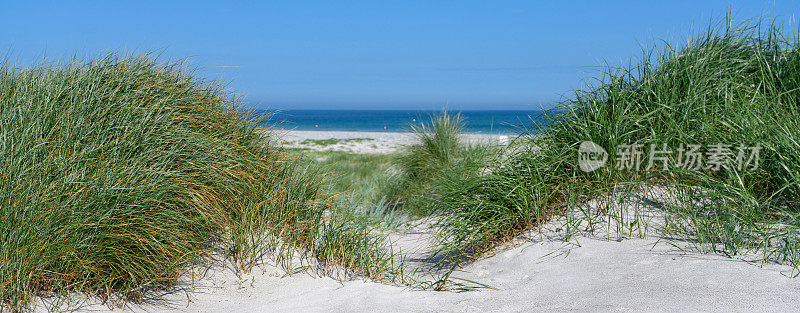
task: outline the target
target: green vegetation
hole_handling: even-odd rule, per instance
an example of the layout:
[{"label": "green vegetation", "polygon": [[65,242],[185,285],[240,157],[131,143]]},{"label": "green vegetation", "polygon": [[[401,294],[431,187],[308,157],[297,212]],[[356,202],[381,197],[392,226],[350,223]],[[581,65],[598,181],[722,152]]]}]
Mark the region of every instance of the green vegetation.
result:
[{"label": "green vegetation", "polygon": [[430,116],[429,122],[411,126],[411,130],[417,139],[419,143],[408,147],[402,152],[397,161],[401,171],[401,175],[395,189],[388,191],[390,198],[407,212],[417,216],[427,216],[433,214],[443,213],[438,202],[453,182],[457,184],[469,178],[476,177],[489,161],[490,154],[498,149],[488,144],[474,145],[468,145],[462,142],[461,136],[463,131],[464,121],[460,114],[451,114],[446,112]]},{"label": "green vegetation", "polygon": [[106,297],[137,301],[153,291],[165,288],[219,247],[238,269],[246,271],[265,255],[278,254],[288,258],[294,251],[311,252],[323,267],[342,265],[374,278],[383,279],[393,255],[382,247],[382,240],[348,223],[322,214],[330,205],[329,196],[323,193],[318,175],[275,146],[270,138],[255,130],[255,124],[236,109],[235,99],[214,82],[200,80],[180,62],[161,63],[148,56],[126,57],[110,55],[91,61],[74,60],[65,64],[46,64],[20,69],[3,62],[0,68],[0,217],[0,305],[17,310],[27,308],[33,296],[76,291]]},{"label": "green vegetation", "polygon": [[[401,223],[400,216],[393,206],[386,194],[397,187],[399,175],[399,170],[395,163],[397,156],[393,154],[360,154],[338,151],[310,151],[303,154],[321,172],[327,173],[324,185],[328,193],[335,195],[340,202],[345,203],[345,207],[351,208],[351,218],[359,219],[362,224],[370,225],[385,222],[386,226],[395,227]],[[346,213],[349,210],[341,210]]]},{"label": "green vegetation", "polygon": [[[671,235],[690,240],[700,250],[728,254],[757,253],[766,261],[787,263],[797,267],[800,260],[798,237],[800,210],[798,203],[800,176],[800,58],[797,36],[787,37],[781,28],[762,22],[747,22],[739,25],[723,23],[713,26],[680,48],[668,45],[643,51],[642,58],[628,67],[606,67],[600,78],[562,104],[564,112],[553,116],[549,127],[532,129],[538,135],[524,135],[519,140],[522,147],[509,155],[508,161],[449,190],[439,204],[443,211],[451,212],[442,223],[443,251],[469,251],[479,254],[495,244],[542,223],[553,215],[577,211],[588,200],[637,190],[640,186],[664,186],[676,196],[675,202],[652,197],[663,206],[668,218],[667,230]],[[730,166],[716,170],[706,167],[692,172],[676,166],[637,171],[621,170],[616,167],[616,153],[624,144],[663,145],[676,149],[681,145],[699,144],[706,147],[719,144],[762,146],[759,168],[743,170]],[[584,141],[595,142],[610,152],[609,166],[586,174],[577,167],[578,146]],[[641,164],[649,164],[646,152]]]},{"label": "green vegetation", "polygon": [[[533,125],[509,147],[467,146],[458,140],[463,122],[459,116],[445,113],[432,117],[430,122],[412,127],[420,142],[403,151],[396,161],[399,168],[398,181],[384,190],[398,210],[412,216],[436,216],[440,253],[466,262],[527,230],[540,226],[554,216],[567,216],[571,225],[587,224],[594,228],[599,220],[615,221],[617,232],[645,234],[647,226],[636,214],[608,211],[612,207],[625,207],[628,195],[640,193],[666,213],[666,235],[687,240],[698,250],[729,255],[757,254],[762,260],[800,266],[800,208],[796,199],[800,191],[800,111],[796,108],[800,100],[800,58],[797,36],[787,38],[782,28],[760,21],[749,21],[735,26],[729,22],[716,24],[678,48],[666,44],[644,50],[641,58],[627,67],[605,67],[601,76],[550,113],[546,125]],[[728,144],[733,154],[728,156],[728,164],[717,169],[707,164],[696,171],[677,164],[647,169],[649,151],[643,151],[640,171],[618,168],[617,152],[629,145],[668,147],[677,154],[681,146],[698,145],[708,150],[718,144]],[[580,169],[577,160],[579,144],[586,141],[594,142],[611,152],[606,167],[587,173]],[[758,168],[737,168],[738,146],[751,147],[760,146]],[[604,211],[586,211],[587,201],[598,200]],[[711,151],[703,150],[701,157],[706,158]]]}]

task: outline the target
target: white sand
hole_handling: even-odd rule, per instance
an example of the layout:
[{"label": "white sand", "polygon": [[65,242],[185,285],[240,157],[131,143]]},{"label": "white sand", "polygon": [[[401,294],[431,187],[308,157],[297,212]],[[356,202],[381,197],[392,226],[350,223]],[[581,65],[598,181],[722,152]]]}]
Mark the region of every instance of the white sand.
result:
[{"label": "white sand", "polygon": [[[797,312],[800,298],[800,283],[797,278],[789,278],[790,268],[776,265],[762,266],[728,259],[719,256],[676,253],[674,249],[664,243],[654,244],[653,240],[633,239],[620,242],[584,237],[577,240],[580,246],[549,239],[534,240],[471,265],[460,276],[488,284],[498,289],[456,293],[452,292],[418,291],[361,280],[340,282],[331,278],[297,274],[282,278],[283,272],[276,267],[265,265],[255,273],[238,279],[230,270],[215,269],[197,283],[193,295],[182,292],[165,295],[166,303],[143,306],[128,306],[126,310],[137,312],[534,312],[538,311],[557,312],[575,311],[584,312],[685,312],[689,311],[744,312]],[[94,301],[81,305],[82,312],[108,312],[107,307]]]},{"label": "white sand", "polygon": [[[542,232],[531,236],[516,246],[471,264],[455,276],[485,283],[497,289],[465,292],[443,292],[414,290],[362,280],[340,281],[327,277],[317,277],[305,272],[282,277],[285,272],[272,264],[263,264],[251,274],[237,278],[230,269],[212,268],[192,288],[189,279],[182,281],[186,288],[165,295],[160,303],[145,305],[130,305],[124,310],[135,312],[467,312],[693,312],[796,312],[800,298],[800,279],[789,277],[793,272],[786,266],[738,261],[715,255],[684,253],[659,238],[645,239],[608,240],[596,235],[581,235],[568,242],[562,241],[558,222],[550,222]],[[106,312],[110,309],[94,299],[75,306],[82,312]]]},{"label": "white sand", "polygon": [[[297,148],[302,148],[320,151],[344,151],[358,153],[367,153],[382,154],[395,152],[398,148],[414,143],[415,139],[411,133],[391,132],[363,132],[341,131],[277,131],[279,140],[284,141],[286,147]],[[474,143],[490,141],[506,142],[509,136],[501,135],[465,134],[462,139],[468,143]],[[337,139],[342,140],[338,143],[329,145],[322,145],[314,144],[312,140],[325,140],[328,139]]]},{"label": "white sand", "polygon": [[[566,243],[563,239],[560,221],[553,221],[518,245],[471,264],[455,276],[490,285],[496,289],[465,292],[422,291],[361,280],[340,281],[303,272],[284,277],[285,271],[274,264],[262,264],[250,274],[238,277],[229,268],[211,268],[193,283],[189,278],[181,280],[181,288],[164,295],[162,300],[146,305],[129,305],[123,310],[135,312],[468,312],[674,312],[710,311],[715,312],[783,312],[800,311],[800,278],[791,278],[792,270],[789,266],[745,262],[714,255],[681,252],[656,231],[659,217],[656,213],[648,239],[610,240],[600,232],[576,236]],[[384,153],[396,149],[407,134],[393,133],[310,132],[289,132],[283,140],[298,141],[306,139],[349,138],[374,138],[382,143],[377,150]],[[422,247],[429,237],[419,234],[390,236],[406,251],[412,251],[412,259],[421,255],[414,249]],[[72,307],[82,312],[106,312],[110,309],[95,298],[73,303]],[[373,151],[360,146],[354,151]]]}]

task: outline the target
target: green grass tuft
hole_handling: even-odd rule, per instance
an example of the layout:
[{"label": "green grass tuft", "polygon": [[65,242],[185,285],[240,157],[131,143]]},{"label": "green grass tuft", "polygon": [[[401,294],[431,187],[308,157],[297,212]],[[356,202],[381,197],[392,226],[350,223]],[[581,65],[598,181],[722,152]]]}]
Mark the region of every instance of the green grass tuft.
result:
[{"label": "green grass tuft", "polygon": [[344,229],[342,223],[324,216],[330,197],[322,193],[319,174],[308,170],[255,127],[255,122],[237,109],[237,101],[216,82],[201,80],[181,62],[160,62],[150,56],[120,56],[113,54],[90,60],[74,60],[68,63],[45,63],[27,68],[16,68],[4,62],[0,66],[0,226],[0,305],[17,310],[28,308],[34,296],[74,291],[138,302],[150,292],[166,288],[212,251],[221,246],[239,270],[246,271],[265,255],[272,253],[290,254],[292,250],[311,251],[323,264],[340,265],[364,271],[371,277],[384,268],[372,265],[391,259],[372,236],[356,229]]},{"label": "green grass tuft", "polygon": [[413,124],[409,128],[417,139],[417,143],[407,147],[400,155],[397,160],[401,173],[400,181],[396,185],[397,189],[389,191],[389,197],[403,209],[414,215],[421,216],[442,213],[438,201],[449,184],[480,175],[480,172],[488,162],[494,147],[488,144],[467,144],[462,141],[463,126],[465,122],[460,114],[452,114],[445,111],[432,115],[427,123]]},{"label": "green grass tuft", "polygon": [[[667,186],[676,190],[678,201],[664,204],[668,219],[668,233],[692,241],[701,250],[726,254],[759,253],[764,261],[775,261],[798,266],[800,259],[798,236],[800,212],[797,199],[800,191],[800,52],[797,35],[787,35],[785,29],[763,21],[748,21],[735,25],[727,20],[713,25],[680,47],[667,44],[643,50],[641,58],[626,67],[606,66],[599,77],[582,90],[578,90],[551,116],[547,127],[532,126],[531,133],[519,138],[507,161],[446,191],[439,206],[452,213],[442,222],[443,252],[468,251],[475,256],[501,242],[546,221],[549,217],[580,206],[585,201],[641,185]],[[674,150],[681,145],[698,144],[707,146],[719,144],[762,146],[758,169],[743,171],[730,167],[717,171],[706,168],[695,172],[676,168],[643,170],[649,161],[645,152],[640,172],[615,169],[617,151],[623,144],[666,145]],[[595,142],[610,152],[609,167],[585,174],[577,167],[578,146],[584,141]]]}]

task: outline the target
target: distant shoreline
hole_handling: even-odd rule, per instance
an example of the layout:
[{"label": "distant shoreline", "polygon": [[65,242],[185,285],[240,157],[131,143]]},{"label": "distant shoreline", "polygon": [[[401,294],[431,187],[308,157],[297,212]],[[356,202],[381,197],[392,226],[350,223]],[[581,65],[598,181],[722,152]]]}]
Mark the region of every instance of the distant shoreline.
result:
[{"label": "distant shoreline", "polygon": [[[351,131],[311,131],[289,130],[271,130],[285,147],[317,151],[341,151],[365,154],[384,154],[396,152],[402,147],[417,143],[413,133],[407,132],[387,132]],[[507,141],[510,135],[470,134],[464,133],[462,138],[469,143],[489,142],[494,141],[503,143]]]},{"label": "distant shoreline", "polygon": [[[323,133],[327,134],[331,133],[335,134],[339,133],[344,134],[354,133],[381,134],[411,134],[411,131],[403,130],[369,131],[371,130],[355,130],[325,129],[318,130],[300,129],[296,129],[261,127],[268,131],[272,131],[278,133]],[[520,135],[517,133],[494,133],[474,132],[464,131],[460,134],[472,136],[485,136],[496,137],[503,136],[507,137]]]},{"label": "distant shoreline", "polygon": [[[264,114],[267,119],[262,125],[278,130],[307,131],[344,131],[367,132],[407,132],[411,126],[429,122],[431,117],[435,115],[436,111],[390,110],[292,110],[275,112],[257,111],[255,115]],[[542,111],[531,110],[527,111],[516,111],[492,110],[490,111],[460,111],[461,117],[464,121],[462,133],[493,135],[513,135],[519,133],[521,128],[531,124],[543,122]]]}]

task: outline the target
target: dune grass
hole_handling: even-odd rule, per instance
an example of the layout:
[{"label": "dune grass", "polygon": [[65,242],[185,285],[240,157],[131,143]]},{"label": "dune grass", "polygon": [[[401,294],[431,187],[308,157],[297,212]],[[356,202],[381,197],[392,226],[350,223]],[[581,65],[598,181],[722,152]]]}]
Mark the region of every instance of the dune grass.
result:
[{"label": "dune grass", "polygon": [[386,226],[392,228],[397,228],[403,224],[401,213],[394,209],[394,204],[386,194],[391,190],[395,190],[400,179],[399,167],[395,164],[398,157],[394,154],[362,154],[340,151],[302,151],[303,156],[315,167],[321,172],[326,173],[324,184],[327,192],[333,195],[342,206],[350,209],[338,211],[350,215],[351,219],[359,220],[359,225]]},{"label": "dune grass", "polygon": [[[689,240],[698,250],[732,255],[757,253],[761,260],[785,263],[797,267],[800,262],[798,239],[800,208],[797,201],[800,179],[800,70],[798,36],[765,20],[747,21],[737,24],[724,20],[695,35],[684,46],[665,44],[643,50],[640,58],[623,67],[605,66],[599,77],[567,99],[550,115],[547,127],[531,125],[529,132],[517,139],[517,150],[510,153],[507,161],[489,170],[487,174],[452,182],[443,192],[441,210],[450,212],[442,223],[443,252],[471,251],[475,257],[497,244],[545,222],[549,217],[575,210],[588,200],[643,186],[669,186],[678,200],[661,203],[667,214],[667,231],[669,235]],[[688,170],[673,162],[665,169],[659,166],[647,169],[650,144],[660,148],[666,146],[676,154],[682,145],[701,145],[704,160],[714,145],[726,143],[733,152],[727,164],[717,169],[707,163],[698,169]],[[607,166],[589,173],[581,171],[578,165],[578,147],[584,141],[594,142],[610,153]],[[645,148],[639,171],[617,167],[618,152],[635,143]],[[757,168],[733,166],[740,147],[761,147]]]},{"label": "dune grass", "polygon": [[0,305],[15,310],[29,309],[34,296],[78,291],[104,298],[139,301],[152,292],[167,288],[189,268],[220,248],[239,270],[247,271],[264,256],[278,254],[290,259],[294,251],[311,253],[323,266],[341,265],[377,277],[392,257],[371,234],[325,216],[330,196],[321,192],[319,173],[310,170],[282,150],[237,108],[236,99],[216,82],[200,79],[182,62],[160,62],[151,56],[121,56],[113,54],[90,60],[74,60],[64,63],[45,63],[22,69],[5,62],[0,67],[0,227]]},{"label": "dune grass", "polygon": [[490,157],[497,148],[489,144],[465,144],[461,138],[465,121],[460,114],[453,114],[445,111],[436,114],[432,114],[427,122],[410,125],[410,131],[417,138],[417,143],[406,148],[400,153],[396,161],[400,169],[400,177],[395,189],[388,191],[391,199],[403,210],[415,216],[426,216],[442,213],[438,204],[446,185],[453,181],[461,181],[467,178],[478,176],[480,171],[490,162]]},{"label": "dune grass", "polygon": [[[607,69],[595,88],[579,92],[566,104],[570,111],[552,133],[556,141],[548,144],[573,146],[586,139],[599,144],[610,152],[610,166],[591,174],[582,175],[586,184],[602,186],[601,181],[632,185],[644,183],[671,186],[677,189],[678,201],[665,204],[669,219],[668,232],[695,243],[701,250],[732,255],[757,252],[766,260],[798,265],[798,215],[800,211],[797,200],[800,168],[798,138],[800,134],[798,108],[800,101],[800,53],[797,35],[770,22],[755,20],[734,25],[729,19],[715,24],[680,49],[666,48],[661,52],[645,51],[638,64],[629,68]],[[641,171],[622,170],[615,167],[622,144],[666,146],[676,151],[683,145],[701,145],[706,163],[699,169],[691,169],[674,162],[665,169],[657,167]],[[712,147],[719,144],[729,145],[732,153],[724,166],[716,168],[710,161]],[[748,166],[737,166],[738,147],[761,147],[758,160]],[[753,150],[742,155],[752,158]],[[646,153],[642,164],[650,162]]]}]

